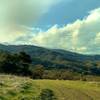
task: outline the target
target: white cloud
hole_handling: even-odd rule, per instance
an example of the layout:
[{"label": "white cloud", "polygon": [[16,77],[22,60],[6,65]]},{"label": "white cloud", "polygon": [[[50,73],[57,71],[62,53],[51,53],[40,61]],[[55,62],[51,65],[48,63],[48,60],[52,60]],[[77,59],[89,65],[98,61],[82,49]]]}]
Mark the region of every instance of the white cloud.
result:
[{"label": "white cloud", "polygon": [[[6,42],[20,44],[26,43],[27,44],[34,44],[40,46],[52,48],[57,48],[62,49],[69,50],[81,53],[94,54],[100,54],[100,8],[98,8],[90,12],[89,15],[81,20],[79,19],[72,23],[66,25],[62,27],[59,27],[59,25],[55,25],[50,28],[46,31],[41,30],[43,29],[35,28],[29,28],[25,26],[19,26],[24,22],[25,23],[32,21],[32,19],[34,19],[38,17],[36,16],[41,16],[42,14],[47,12],[48,8],[49,8],[54,4],[58,2],[54,2],[54,0],[43,0],[44,2],[44,3],[39,0],[25,0],[27,1],[31,1],[37,2],[36,4],[40,3],[39,4],[38,7],[37,5],[35,6],[39,9],[34,9],[35,12],[38,11],[36,12],[40,11],[38,12],[40,13],[30,13],[28,17],[28,11],[31,11],[27,9],[23,9],[21,10],[23,11],[19,12],[19,9],[17,9],[18,13],[15,12],[14,14],[16,14],[13,16],[19,15],[21,15],[17,17],[10,17],[13,19],[14,18],[14,22],[12,19],[11,21],[9,19],[8,22],[10,21],[10,28],[8,26],[6,29],[0,28],[3,30],[0,30],[0,42]],[[23,22],[18,23],[23,17],[24,18],[26,19],[21,21]],[[27,13],[25,12],[24,16],[26,15],[27,16],[26,17],[21,16],[23,15],[24,11],[27,11]],[[26,5],[27,2],[25,2],[25,6],[21,8],[27,8]],[[30,14],[34,15],[33,16],[31,20],[30,15]],[[23,12],[22,15],[19,14],[22,12]],[[14,12],[16,10],[15,8]],[[11,24],[12,21],[13,24]],[[18,1],[20,0],[15,0]],[[39,6],[40,5],[41,3],[41,6]],[[44,9],[46,9],[47,7],[47,10]],[[42,13],[41,11],[42,9]],[[4,25],[5,27],[5,24]],[[13,28],[12,26],[13,25]]]},{"label": "white cloud", "polygon": [[99,44],[100,46],[100,32],[96,34],[95,43],[95,44]]},{"label": "white cloud", "polygon": [[100,8],[96,9],[90,12],[90,13],[87,17],[82,20],[78,20],[73,23],[69,24],[68,24],[65,26],[58,28],[60,27],[56,25],[52,27],[45,32],[42,32],[38,33],[34,38],[33,36],[32,42],[38,45],[40,45],[46,47],[55,48],[59,48],[63,49],[70,50],[81,53],[92,53],[96,54],[96,53],[100,54]]}]

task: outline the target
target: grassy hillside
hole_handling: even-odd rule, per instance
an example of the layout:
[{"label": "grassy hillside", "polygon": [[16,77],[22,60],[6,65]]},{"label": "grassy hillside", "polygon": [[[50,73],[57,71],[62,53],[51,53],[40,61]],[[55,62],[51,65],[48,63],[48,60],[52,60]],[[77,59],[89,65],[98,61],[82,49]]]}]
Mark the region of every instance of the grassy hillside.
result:
[{"label": "grassy hillside", "polygon": [[[22,59],[21,58],[20,56],[16,58],[16,54],[17,56],[22,52],[23,52],[29,55],[31,59],[32,62],[29,64],[32,64],[34,66],[38,64],[38,65],[42,65],[44,68],[48,70],[53,69],[67,69],[68,71],[75,72],[81,74],[85,74],[100,75],[100,55],[85,55],[72,52],[68,51],[61,50],[57,49],[49,49],[35,46],[31,45],[4,45],[0,44],[0,68],[2,65],[3,61],[2,59],[6,58],[7,55],[10,56],[11,60],[10,62],[11,62],[14,64],[19,60],[18,59],[18,58]],[[10,60],[8,59],[9,60],[4,60],[6,61]],[[11,63],[10,64],[9,66],[11,66]],[[14,63],[13,63],[13,59],[14,61]],[[23,63],[21,62],[20,62],[21,64]],[[7,69],[9,68],[4,68]],[[9,58],[8,56],[7,58]],[[24,56],[25,58],[25,55]],[[17,61],[16,60],[17,58]],[[7,64],[6,65],[7,67]]]},{"label": "grassy hillside", "polygon": [[100,83],[94,82],[90,82],[74,81],[66,81],[60,80],[62,81],[56,80],[32,80],[28,78],[19,77],[7,75],[0,75],[0,100],[37,100],[39,99],[35,99],[41,94],[39,93],[43,90],[41,89],[49,89],[53,91],[57,99],[58,100],[100,100]]}]

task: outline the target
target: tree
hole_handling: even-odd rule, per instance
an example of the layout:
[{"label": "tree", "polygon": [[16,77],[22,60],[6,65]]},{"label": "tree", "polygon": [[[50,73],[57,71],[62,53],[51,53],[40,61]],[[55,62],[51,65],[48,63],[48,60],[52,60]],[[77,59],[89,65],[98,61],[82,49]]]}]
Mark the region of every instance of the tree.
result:
[{"label": "tree", "polygon": [[32,63],[32,61],[31,56],[27,54],[24,52],[20,52],[18,55],[19,58],[21,63],[28,63],[28,64]]},{"label": "tree", "polygon": [[33,67],[32,65],[30,69],[32,77],[32,78],[37,79],[42,79],[44,71],[44,69],[43,65],[36,65]]},{"label": "tree", "polygon": [[14,60],[15,60],[12,55],[8,53],[4,53],[2,56],[2,59],[0,59],[0,66],[1,72],[8,73],[13,73],[17,72],[17,67],[15,62],[14,64]]},{"label": "tree", "polygon": [[15,74],[20,75],[25,75],[23,76],[30,75],[30,72],[29,67],[32,62],[31,57],[27,54],[25,52],[21,52],[17,54],[15,54],[5,53],[0,55],[0,72],[7,73]]},{"label": "tree", "polygon": [[17,54],[14,54],[15,60],[16,58],[16,63],[19,67],[19,72],[20,74],[25,76],[29,76],[30,74],[31,73],[29,68],[31,63],[32,63],[32,61],[31,56],[24,52],[21,52]]}]

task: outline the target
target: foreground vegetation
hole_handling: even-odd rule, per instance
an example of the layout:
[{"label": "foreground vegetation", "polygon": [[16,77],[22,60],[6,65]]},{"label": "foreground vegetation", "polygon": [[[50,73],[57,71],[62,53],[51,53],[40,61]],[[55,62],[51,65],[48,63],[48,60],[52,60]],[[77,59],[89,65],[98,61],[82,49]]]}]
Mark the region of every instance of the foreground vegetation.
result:
[{"label": "foreground vegetation", "polygon": [[75,81],[53,80],[33,80],[29,78],[24,77],[20,77],[9,75],[0,75],[0,100],[100,100],[100,82],[91,82]]}]

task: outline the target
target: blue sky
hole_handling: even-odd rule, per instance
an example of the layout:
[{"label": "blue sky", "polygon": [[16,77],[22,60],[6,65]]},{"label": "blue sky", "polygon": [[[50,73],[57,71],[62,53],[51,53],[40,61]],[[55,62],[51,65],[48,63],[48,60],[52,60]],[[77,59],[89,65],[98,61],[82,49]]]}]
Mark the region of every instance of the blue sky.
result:
[{"label": "blue sky", "polygon": [[0,43],[15,44],[28,44],[45,47],[48,48],[58,49],[62,49],[80,53],[85,54],[100,54],[100,0],[0,0]]},{"label": "blue sky", "polygon": [[54,5],[51,9],[50,8],[48,12],[41,17],[39,21],[37,26],[44,28],[49,25],[51,25],[51,26],[55,24],[61,25],[73,22],[78,19],[82,19],[89,14],[88,13],[88,12],[96,8],[100,7],[100,0],[68,0],[70,1],[66,0],[62,0],[62,2],[58,4],[55,6]]}]

